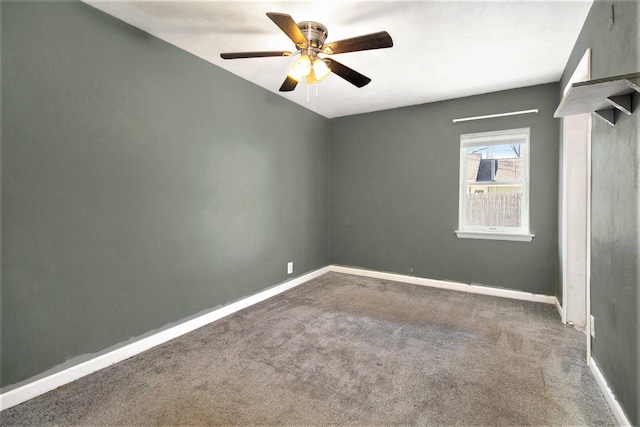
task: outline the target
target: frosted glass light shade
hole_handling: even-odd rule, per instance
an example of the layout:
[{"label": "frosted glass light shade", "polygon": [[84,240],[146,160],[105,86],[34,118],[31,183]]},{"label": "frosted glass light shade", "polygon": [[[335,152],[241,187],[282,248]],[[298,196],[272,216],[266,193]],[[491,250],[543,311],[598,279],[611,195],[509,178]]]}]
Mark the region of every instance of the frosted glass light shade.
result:
[{"label": "frosted glass light shade", "polygon": [[298,79],[304,76],[308,76],[311,71],[311,63],[310,58],[306,55],[301,55],[299,59],[295,62],[291,69],[290,74],[292,74],[292,77],[299,76]]},{"label": "frosted glass light shade", "polygon": [[331,71],[326,64],[322,59],[316,59],[314,62],[313,66],[313,70],[317,80],[322,80],[328,76],[331,72]]}]

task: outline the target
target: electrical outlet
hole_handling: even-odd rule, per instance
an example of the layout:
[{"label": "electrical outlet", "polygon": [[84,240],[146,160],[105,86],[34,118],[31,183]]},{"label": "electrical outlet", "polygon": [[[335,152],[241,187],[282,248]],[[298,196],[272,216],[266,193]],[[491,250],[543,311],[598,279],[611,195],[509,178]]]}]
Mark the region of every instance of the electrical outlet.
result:
[{"label": "electrical outlet", "polygon": [[595,318],[592,314],[590,317],[590,333],[593,338],[595,338]]},{"label": "electrical outlet", "polygon": [[293,262],[288,262],[287,267],[287,274],[292,274],[293,272]]}]

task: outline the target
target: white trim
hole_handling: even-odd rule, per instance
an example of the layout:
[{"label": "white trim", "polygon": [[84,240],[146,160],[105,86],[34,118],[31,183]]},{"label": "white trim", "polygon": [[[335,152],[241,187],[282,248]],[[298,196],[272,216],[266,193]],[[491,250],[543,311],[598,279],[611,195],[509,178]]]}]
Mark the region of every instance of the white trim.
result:
[{"label": "white trim", "polygon": [[[559,242],[562,295],[563,323],[575,321],[580,327],[582,323],[586,332],[586,359],[588,364],[591,357],[591,341],[590,328],[591,306],[590,276],[591,226],[591,138],[592,116],[586,114],[584,152],[580,151],[577,147],[566,149],[567,139],[566,125],[568,125],[567,118],[562,118],[561,144],[560,153],[560,186],[559,190],[560,198]],[[563,91],[564,96],[568,92],[574,83],[591,80],[591,49],[587,48],[582,58],[575,68]],[[584,173],[584,184],[576,183],[584,186],[583,192],[574,193],[571,199],[573,203],[569,203],[568,195],[576,185],[575,179],[570,183],[572,175],[579,172]],[[585,274],[583,279],[575,275],[575,267],[580,261],[576,261],[576,255],[568,252],[574,252],[578,251],[584,254],[584,264],[579,268]],[[569,232],[569,224],[578,225],[584,220],[584,234],[579,233],[574,229]],[[585,214],[576,219],[574,211],[576,204],[582,205],[583,209],[577,209]],[[578,157],[584,154],[584,160],[580,162],[575,162],[576,152]],[[568,159],[564,156],[571,152],[574,156]],[[585,196],[581,199],[576,199],[576,194]],[[584,238],[584,247],[582,243]],[[584,318],[580,319],[583,314]]]},{"label": "white trim", "polygon": [[631,424],[619,403],[597,365],[594,359],[590,357],[589,364],[591,371],[594,376],[610,407],[617,421],[620,426],[631,426]]},{"label": "white trim", "polygon": [[563,324],[566,323],[566,316],[562,306],[556,296],[556,300],[555,304],[561,318]]},{"label": "white trim", "polygon": [[[530,157],[531,129],[523,128],[466,134],[460,134],[459,198],[458,228],[455,232],[459,238],[468,238],[502,240],[519,241],[531,241],[534,235],[530,233],[530,219],[529,215],[530,197]],[[468,191],[472,185],[467,179],[468,151],[469,147],[501,145],[500,142],[515,140],[520,140],[522,167],[523,176],[518,183],[522,187],[521,212],[521,227],[513,227],[467,226],[467,203]],[[516,184],[516,183],[488,182],[484,185],[493,185]],[[483,185],[481,182],[473,185]]]},{"label": "white trim", "polygon": [[[586,215],[586,231],[587,235],[586,240],[586,271],[585,275],[586,287],[586,315],[585,326],[587,339],[586,350],[587,361],[591,359],[592,355],[591,317],[591,240],[592,236],[591,227],[591,213],[592,203],[591,199],[592,191],[592,145],[591,135],[592,129],[592,116],[589,115],[588,123],[587,160],[587,168]],[[588,77],[590,79],[591,74],[589,70]],[[590,54],[590,49],[587,50]]]},{"label": "white trim", "polygon": [[591,80],[591,48],[586,48],[585,53],[577,65],[568,82],[565,86],[563,90],[563,96],[567,94],[571,87],[573,83],[581,82]]},{"label": "white trim", "polygon": [[455,123],[467,121],[479,120],[493,118],[510,116],[526,114],[537,113],[540,111],[537,109],[531,109],[529,110],[516,111],[514,112],[500,113],[488,115],[470,117],[454,119],[451,122]]},{"label": "white trim", "polygon": [[495,232],[473,231],[468,231],[454,230],[458,238],[485,239],[497,240],[516,241],[523,241],[530,242],[535,236],[534,234],[526,233],[501,233]]},{"label": "white trim", "polygon": [[[586,197],[587,201],[586,216],[586,230],[587,232],[586,245],[586,319],[585,324],[589,326],[586,333],[587,339],[586,355],[588,362],[592,359],[591,313],[591,245],[592,232],[591,230],[592,186],[592,115],[589,115],[588,124],[587,159],[587,186]],[[591,80],[592,76],[591,69],[592,69],[591,58],[591,48],[587,48],[584,56],[587,57],[586,72],[587,80]]]},{"label": "white trim", "polygon": [[4,393],[0,397],[0,411],[14,406],[104,368],[119,362],[220,319],[300,285],[306,282],[329,272],[329,267],[324,267],[255,294],[165,330],[79,364]]},{"label": "white trim", "polygon": [[521,300],[531,301],[549,304],[557,304],[557,298],[553,296],[529,293],[528,292],[492,287],[476,284],[467,284],[450,281],[445,281],[412,276],[408,276],[394,273],[389,273],[357,268],[334,265],[329,265],[330,272],[335,272],[359,276],[376,278],[417,285],[485,295]]}]

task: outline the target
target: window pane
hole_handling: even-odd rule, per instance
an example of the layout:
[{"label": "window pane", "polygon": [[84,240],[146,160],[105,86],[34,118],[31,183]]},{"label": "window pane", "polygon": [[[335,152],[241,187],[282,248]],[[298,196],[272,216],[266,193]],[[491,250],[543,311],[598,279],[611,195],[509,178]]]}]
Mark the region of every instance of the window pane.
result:
[{"label": "window pane", "polygon": [[466,212],[467,226],[474,227],[480,226],[487,227],[521,227],[522,189],[522,185],[514,185],[510,186],[498,185],[469,185],[466,195]]},{"label": "window pane", "polygon": [[529,234],[529,185],[528,181],[530,128],[522,128],[460,135],[461,158],[460,206],[459,229],[463,231],[486,233],[491,235],[515,233],[522,234]]},{"label": "window pane", "polygon": [[521,149],[522,145],[517,139],[503,144],[471,147],[467,149],[467,182],[485,182],[506,183],[522,181],[523,177],[523,164],[521,156]]}]

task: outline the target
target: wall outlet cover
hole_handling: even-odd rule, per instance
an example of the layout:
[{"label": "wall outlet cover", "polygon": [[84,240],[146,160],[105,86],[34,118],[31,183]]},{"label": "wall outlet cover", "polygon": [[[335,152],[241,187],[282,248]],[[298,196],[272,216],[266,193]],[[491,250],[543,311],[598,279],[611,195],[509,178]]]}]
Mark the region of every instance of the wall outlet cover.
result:
[{"label": "wall outlet cover", "polygon": [[293,272],[293,262],[288,262],[287,267],[287,274],[292,274]]},{"label": "wall outlet cover", "polygon": [[590,317],[590,333],[593,338],[595,338],[595,318],[592,314]]}]

